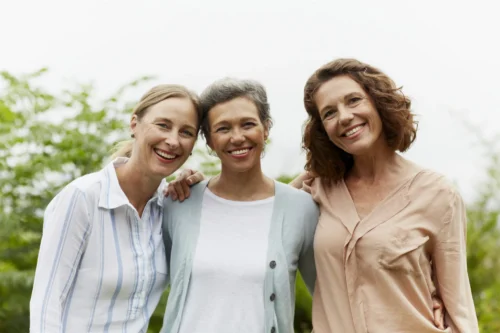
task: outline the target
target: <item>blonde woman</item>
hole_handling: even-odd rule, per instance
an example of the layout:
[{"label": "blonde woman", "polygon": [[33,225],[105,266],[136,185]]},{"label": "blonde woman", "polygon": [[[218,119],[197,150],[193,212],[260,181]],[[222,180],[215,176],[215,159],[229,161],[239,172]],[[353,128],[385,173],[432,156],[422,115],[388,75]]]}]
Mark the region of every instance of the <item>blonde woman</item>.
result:
[{"label": "blonde woman", "polygon": [[150,317],[158,302],[167,282],[167,269],[161,228],[164,178],[178,169],[188,158],[196,141],[200,120],[200,110],[197,96],[182,86],[174,85],[161,85],[153,88],[144,95],[134,110],[130,123],[131,140],[123,143],[114,155],[115,159],[102,170],[76,179],[66,186],[49,204],[44,215],[43,233],[30,305],[30,333],[82,332],[136,333],[146,332]]}]

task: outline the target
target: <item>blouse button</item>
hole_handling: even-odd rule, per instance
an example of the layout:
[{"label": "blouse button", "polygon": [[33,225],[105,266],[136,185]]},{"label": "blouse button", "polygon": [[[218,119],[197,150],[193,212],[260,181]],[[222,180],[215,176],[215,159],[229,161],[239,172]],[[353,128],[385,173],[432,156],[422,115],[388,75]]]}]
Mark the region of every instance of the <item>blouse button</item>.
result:
[{"label": "blouse button", "polygon": [[270,301],[274,301],[276,297],[275,294],[276,293],[272,293],[270,296]]},{"label": "blouse button", "polygon": [[275,327],[274,326],[272,327],[270,332],[273,333],[277,332],[276,331]]},{"label": "blouse button", "polygon": [[274,260],[270,262],[270,268],[274,269],[276,267],[276,263]]}]

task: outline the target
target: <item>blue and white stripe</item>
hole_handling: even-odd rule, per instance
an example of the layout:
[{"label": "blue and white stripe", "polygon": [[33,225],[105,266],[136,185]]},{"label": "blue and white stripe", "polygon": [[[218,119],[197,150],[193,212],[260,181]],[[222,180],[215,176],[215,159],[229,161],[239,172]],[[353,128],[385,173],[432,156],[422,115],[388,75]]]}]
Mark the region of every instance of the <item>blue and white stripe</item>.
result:
[{"label": "blue and white stripe", "polygon": [[146,205],[141,219],[120,188],[114,167],[127,161],[120,157],[101,171],[78,178],[63,189],[51,202],[45,211],[43,232],[30,307],[30,333],[76,333],[83,332],[130,333],[146,332],[150,318],[166,286],[167,270],[161,230],[162,214],[162,184],[155,195]]}]

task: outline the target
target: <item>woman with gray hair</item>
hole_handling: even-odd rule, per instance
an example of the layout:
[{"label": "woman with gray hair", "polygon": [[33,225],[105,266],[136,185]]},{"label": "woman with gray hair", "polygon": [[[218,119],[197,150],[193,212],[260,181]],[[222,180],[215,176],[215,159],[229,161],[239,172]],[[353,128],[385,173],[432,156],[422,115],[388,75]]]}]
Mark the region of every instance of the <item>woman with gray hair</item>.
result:
[{"label": "woman with gray hair", "polygon": [[319,214],[318,208],[309,194],[273,180],[262,173],[261,158],[272,123],[265,89],[261,84],[248,80],[224,79],[211,84],[201,95],[202,121],[201,130],[209,146],[221,160],[221,173],[208,181],[204,181],[190,188],[190,200],[181,203],[169,197],[165,198],[163,232],[171,279],[171,288],[162,333],[293,332],[296,274],[298,269],[311,293],[313,289],[316,277],[313,253],[313,237]]}]

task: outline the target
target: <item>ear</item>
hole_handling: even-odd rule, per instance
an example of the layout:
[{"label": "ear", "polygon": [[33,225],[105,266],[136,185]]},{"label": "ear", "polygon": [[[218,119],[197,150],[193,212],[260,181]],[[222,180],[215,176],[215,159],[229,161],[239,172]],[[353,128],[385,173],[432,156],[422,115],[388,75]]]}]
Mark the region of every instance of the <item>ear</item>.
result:
[{"label": "ear", "polygon": [[269,135],[270,130],[270,126],[269,122],[266,122],[264,125],[264,138],[266,142],[267,142]]},{"label": "ear", "polygon": [[135,136],[137,130],[138,118],[136,114],[134,114],[131,119],[130,122],[130,129],[132,133],[133,136]]}]

